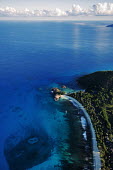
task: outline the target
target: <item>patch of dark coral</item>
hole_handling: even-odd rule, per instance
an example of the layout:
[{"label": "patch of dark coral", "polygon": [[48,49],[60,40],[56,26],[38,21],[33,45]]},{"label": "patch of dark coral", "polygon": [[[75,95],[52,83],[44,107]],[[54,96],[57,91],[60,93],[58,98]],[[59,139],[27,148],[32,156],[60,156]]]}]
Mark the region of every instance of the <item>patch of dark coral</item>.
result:
[{"label": "patch of dark coral", "polygon": [[[6,159],[8,163],[9,167],[10,170],[25,170],[32,167],[42,163],[48,159],[51,155],[51,152],[53,148],[53,142],[46,133],[42,131],[42,134],[41,132],[34,135],[35,134],[33,134],[25,139],[21,141],[13,147],[10,147],[10,142],[11,144],[10,137],[6,140],[4,152]],[[13,140],[12,137],[11,140]]]}]

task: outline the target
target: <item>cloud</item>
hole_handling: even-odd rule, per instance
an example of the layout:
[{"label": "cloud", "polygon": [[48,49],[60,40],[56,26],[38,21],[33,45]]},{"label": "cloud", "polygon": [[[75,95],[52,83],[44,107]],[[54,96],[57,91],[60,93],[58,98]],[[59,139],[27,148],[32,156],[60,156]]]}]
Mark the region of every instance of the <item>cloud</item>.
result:
[{"label": "cloud", "polygon": [[16,10],[15,8],[9,7],[5,7],[7,8],[0,8],[0,16],[14,16],[12,17],[19,16],[44,16],[42,17],[47,16],[67,16],[67,13],[66,12],[61,10],[57,8],[54,10],[45,10],[47,9],[40,10],[36,9],[34,10],[30,10],[26,8],[27,9],[21,10]]},{"label": "cloud", "polygon": [[47,9],[39,10],[35,10],[31,13],[33,13],[33,16],[67,16],[66,12],[61,10],[58,8],[54,9],[56,10],[45,10]]},{"label": "cloud", "polygon": [[93,5],[93,8],[95,15],[113,15],[113,3],[99,3],[95,5]]},{"label": "cloud", "polygon": [[18,10],[12,7],[10,7],[0,8],[0,17],[7,16],[11,17],[10,16],[14,17],[19,16],[23,16],[30,17],[28,16],[34,17],[32,16],[36,17],[41,16],[39,17],[44,17],[48,16],[47,17],[57,16],[61,17],[59,16],[74,16],[83,15],[104,16],[106,15],[107,16],[113,15],[113,3],[99,3],[95,5],[94,4],[91,8],[85,9],[87,8],[81,8],[80,5],[76,5],[74,4],[71,9],[64,11],[58,8],[57,8],[54,10],[43,9],[41,10],[36,9],[34,10],[30,10],[26,8],[23,10]]},{"label": "cloud", "polygon": [[89,12],[89,10],[81,8],[79,5],[75,5],[75,3],[72,7],[72,10],[71,8],[68,12],[67,10],[67,15],[70,16],[82,15],[90,13]]}]

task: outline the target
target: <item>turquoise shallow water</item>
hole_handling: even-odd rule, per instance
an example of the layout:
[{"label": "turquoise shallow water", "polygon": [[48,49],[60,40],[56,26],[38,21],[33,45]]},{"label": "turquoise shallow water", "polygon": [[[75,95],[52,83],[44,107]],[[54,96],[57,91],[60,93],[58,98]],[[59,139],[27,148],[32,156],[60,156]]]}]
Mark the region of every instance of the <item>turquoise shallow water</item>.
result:
[{"label": "turquoise shallow water", "polygon": [[[64,152],[60,150],[64,145],[67,149],[68,147],[67,137],[69,139],[70,130],[69,123],[65,117],[65,110],[60,111],[61,106],[60,103],[55,103],[50,94],[50,88],[56,86],[56,84],[63,84],[75,77],[98,70],[113,70],[113,46],[112,41],[113,33],[113,29],[105,27],[110,23],[105,21],[99,22],[83,22],[81,25],[77,22],[18,22],[5,22],[1,21],[0,24],[0,93],[0,129],[2,129],[0,136],[0,169],[8,170],[8,166],[4,154],[4,148],[6,147],[8,139],[12,143],[11,146],[23,141],[31,135],[32,131],[36,131],[39,134],[43,133],[49,136],[52,140],[52,144],[54,146],[51,152],[53,154],[46,161],[36,167],[35,169],[47,168],[47,166],[53,166],[61,163],[62,158],[63,156],[63,160],[67,160],[69,156],[65,156]],[[81,141],[83,141],[81,134],[81,125],[79,117],[76,121],[77,128],[80,130]],[[79,153],[75,155],[76,160],[80,159]],[[79,145],[76,141],[75,148]],[[75,135],[77,138],[77,134],[75,131]]]}]

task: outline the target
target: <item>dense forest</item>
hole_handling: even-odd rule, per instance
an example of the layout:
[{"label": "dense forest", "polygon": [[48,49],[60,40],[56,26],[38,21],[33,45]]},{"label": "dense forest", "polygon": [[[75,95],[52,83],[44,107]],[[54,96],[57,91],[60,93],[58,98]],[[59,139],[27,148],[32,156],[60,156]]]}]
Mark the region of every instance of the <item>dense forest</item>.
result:
[{"label": "dense forest", "polygon": [[113,167],[113,71],[100,71],[91,74],[80,77],[77,81],[80,87],[85,90],[69,94],[72,97],[78,100],[85,108],[89,114],[91,118],[96,134],[98,145],[98,147],[100,151],[101,160],[102,164],[102,170],[111,170]]}]

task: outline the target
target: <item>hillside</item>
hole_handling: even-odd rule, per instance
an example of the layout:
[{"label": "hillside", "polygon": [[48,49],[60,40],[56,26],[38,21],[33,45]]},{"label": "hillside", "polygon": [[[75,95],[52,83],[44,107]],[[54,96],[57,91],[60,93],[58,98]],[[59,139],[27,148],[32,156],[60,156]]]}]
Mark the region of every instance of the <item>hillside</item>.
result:
[{"label": "hillside", "polygon": [[82,88],[86,89],[85,91],[81,91],[73,93],[70,94],[70,96],[78,100],[85,108],[89,114],[91,118],[96,134],[98,145],[100,152],[102,164],[102,170],[108,170],[112,169],[113,165],[113,118],[113,71],[100,71],[98,72],[97,72],[78,78],[77,82]]},{"label": "hillside", "polygon": [[103,88],[109,89],[113,89],[113,71],[97,71],[99,72],[92,73],[81,77],[77,79],[77,81],[80,86],[88,91],[93,90],[93,91],[95,90],[97,91],[102,89]]}]

